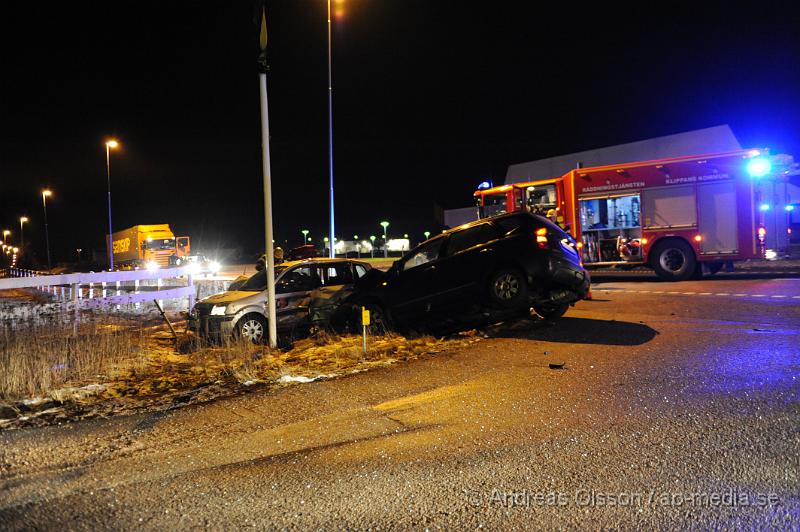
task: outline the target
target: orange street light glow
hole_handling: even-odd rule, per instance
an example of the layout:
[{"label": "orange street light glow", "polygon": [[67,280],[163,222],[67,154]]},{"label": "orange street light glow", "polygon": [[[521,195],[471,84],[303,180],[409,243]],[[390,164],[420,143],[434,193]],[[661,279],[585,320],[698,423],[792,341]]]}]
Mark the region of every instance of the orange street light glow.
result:
[{"label": "orange street light glow", "polygon": [[44,190],[42,193],[43,196],[49,196],[53,193],[49,190]]},{"label": "orange street light glow", "polygon": [[118,141],[113,139],[110,140],[106,142],[106,144],[108,148],[114,149],[118,147],[119,145]]}]

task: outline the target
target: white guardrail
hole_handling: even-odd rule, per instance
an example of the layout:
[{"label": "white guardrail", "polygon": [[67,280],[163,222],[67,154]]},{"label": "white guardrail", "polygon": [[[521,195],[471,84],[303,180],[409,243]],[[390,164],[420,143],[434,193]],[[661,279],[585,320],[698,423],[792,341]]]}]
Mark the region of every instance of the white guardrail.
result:
[{"label": "white guardrail", "polygon": [[[54,275],[41,275],[42,272],[13,268],[3,272],[11,277],[0,278],[0,290],[11,289],[34,288],[50,293],[62,301],[71,301],[78,308],[101,308],[106,306],[132,304],[156,300],[187,298],[189,310],[194,306],[196,291],[193,281],[193,276],[201,274],[196,265],[192,264],[187,266],[154,270],[136,270],[90,273],[77,273]],[[186,277],[186,286],[163,288],[163,279],[176,279],[181,277]],[[156,286],[141,286],[141,281],[151,281],[156,280]]]}]

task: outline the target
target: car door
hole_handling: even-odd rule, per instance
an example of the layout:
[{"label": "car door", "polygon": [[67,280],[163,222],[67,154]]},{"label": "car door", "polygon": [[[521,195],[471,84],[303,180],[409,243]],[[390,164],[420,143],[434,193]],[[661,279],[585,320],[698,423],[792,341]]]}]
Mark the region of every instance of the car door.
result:
[{"label": "car door", "polygon": [[441,236],[423,244],[395,263],[389,272],[383,286],[386,301],[394,318],[403,321],[424,315],[432,310],[431,301],[435,298],[437,287],[434,280],[440,252],[446,237]]},{"label": "car door", "polygon": [[315,265],[299,265],[284,272],[277,281],[276,286],[277,326],[281,330],[292,329],[302,320],[307,318],[311,292],[321,285],[319,273]]},{"label": "car door", "polygon": [[494,243],[499,239],[499,232],[488,222],[451,233],[438,264],[435,281],[439,287],[439,292],[434,305],[443,310],[455,310],[467,305],[479,303],[484,288],[483,283],[494,264]]},{"label": "car door", "polygon": [[351,263],[344,261],[339,262],[325,262],[316,266],[321,283],[319,287],[310,293],[309,312],[311,321],[317,325],[326,326],[342,301],[352,292],[354,280],[354,271]]}]

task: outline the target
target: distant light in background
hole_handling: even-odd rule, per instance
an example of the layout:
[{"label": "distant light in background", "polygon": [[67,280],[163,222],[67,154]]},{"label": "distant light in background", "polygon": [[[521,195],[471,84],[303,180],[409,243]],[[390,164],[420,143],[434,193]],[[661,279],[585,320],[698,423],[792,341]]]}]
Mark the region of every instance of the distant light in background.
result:
[{"label": "distant light in background", "polygon": [[753,177],[762,177],[770,173],[772,166],[771,162],[767,158],[761,157],[756,157],[749,161],[747,165],[747,172]]},{"label": "distant light in background", "polygon": [[760,208],[761,211],[768,211],[770,208],[769,204],[761,204],[759,208]]},{"label": "distant light in background", "polygon": [[344,0],[334,0],[334,8],[333,13],[335,18],[340,19],[344,17],[346,13],[344,6],[345,2]]},{"label": "distant light in background", "polygon": [[790,212],[794,210],[794,205],[786,205],[785,208],[785,210]]}]

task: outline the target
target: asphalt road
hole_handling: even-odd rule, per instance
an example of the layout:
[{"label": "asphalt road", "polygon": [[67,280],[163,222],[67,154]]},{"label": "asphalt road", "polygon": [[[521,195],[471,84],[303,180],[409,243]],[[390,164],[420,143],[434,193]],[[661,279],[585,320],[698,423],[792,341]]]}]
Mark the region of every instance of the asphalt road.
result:
[{"label": "asphalt road", "polygon": [[[490,329],[491,337],[466,349],[345,378],[249,394],[171,412],[1,433],[0,522],[3,528],[143,529],[228,528],[494,528],[800,528],[800,407],[800,280],[723,276],[703,281],[668,283],[597,275],[593,301],[581,302],[559,322],[523,321]],[[565,363],[564,369],[549,369],[549,363]]]}]

